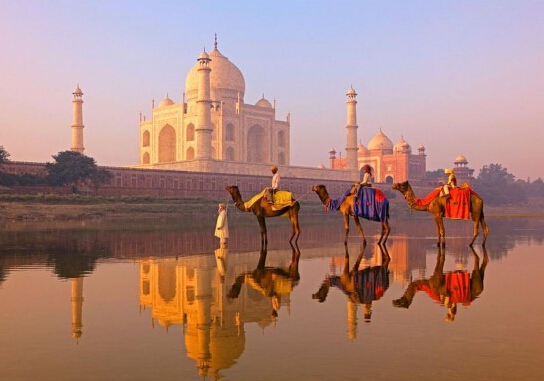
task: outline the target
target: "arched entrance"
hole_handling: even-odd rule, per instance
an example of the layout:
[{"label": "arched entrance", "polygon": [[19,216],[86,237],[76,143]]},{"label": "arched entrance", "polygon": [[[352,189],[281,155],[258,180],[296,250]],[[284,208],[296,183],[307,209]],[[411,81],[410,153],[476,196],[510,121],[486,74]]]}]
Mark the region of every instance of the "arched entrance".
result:
[{"label": "arched entrance", "polygon": [[161,130],[159,134],[159,150],[158,161],[159,163],[166,162],[174,162],[176,159],[176,148],[175,144],[176,140],[176,136],[175,131],[173,127],[167,124]]},{"label": "arched entrance", "polygon": [[266,135],[264,128],[259,125],[254,125],[248,130],[247,141],[247,161],[253,163],[267,163],[269,156],[269,151],[267,142]]}]

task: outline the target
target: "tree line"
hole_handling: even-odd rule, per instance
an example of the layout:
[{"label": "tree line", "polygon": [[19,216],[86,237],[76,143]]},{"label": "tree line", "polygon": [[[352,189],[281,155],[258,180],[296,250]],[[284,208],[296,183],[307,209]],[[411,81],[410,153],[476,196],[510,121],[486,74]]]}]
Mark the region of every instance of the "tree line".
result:
[{"label": "tree line", "polygon": [[4,167],[9,164],[9,159],[10,154],[5,150],[3,146],[0,146],[0,185],[7,186],[37,186],[41,185],[56,186],[70,186],[73,193],[78,193],[81,187],[85,185],[93,186],[96,190],[101,185],[110,181],[113,175],[110,171],[98,167],[94,159],[77,152],[68,150],[60,152],[52,157],[55,161],[46,163],[46,175],[24,174],[14,174],[5,172]]},{"label": "tree line", "polygon": [[[530,197],[544,197],[544,181],[540,177],[532,182],[516,179],[514,175],[510,173],[499,163],[485,165],[480,169],[477,177],[472,181],[471,186],[489,205],[507,205],[526,204]],[[436,178],[444,175],[444,169],[439,169],[435,171],[427,171],[426,176],[429,178]]]},{"label": "tree line", "polygon": [[[4,166],[9,164],[9,153],[0,145],[0,185],[9,186],[19,185],[30,186],[39,185],[62,186],[71,185],[73,193],[77,193],[83,184],[90,184],[96,188],[110,181],[113,176],[111,172],[97,166],[94,159],[74,151],[64,151],[52,156],[55,161],[46,163],[47,176],[43,176],[28,174],[19,175],[7,173],[3,170]],[[516,180],[514,175],[510,173],[500,164],[489,164],[482,167],[470,186],[490,205],[504,205],[527,204],[529,197],[544,197],[544,180],[540,177],[533,181]],[[433,179],[444,177],[444,169],[438,169],[434,171],[426,171],[426,178]]]}]

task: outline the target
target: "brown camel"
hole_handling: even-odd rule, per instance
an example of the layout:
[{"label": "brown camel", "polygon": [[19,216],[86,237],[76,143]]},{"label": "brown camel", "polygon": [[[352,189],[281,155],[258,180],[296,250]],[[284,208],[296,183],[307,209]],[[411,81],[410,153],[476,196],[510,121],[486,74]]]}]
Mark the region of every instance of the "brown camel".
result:
[{"label": "brown camel", "polygon": [[[445,231],[443,219],[445,212],[447,199],[438,195],[427,205],[418,205],[416,202],[416,197],[408,181],[400,183],[394,183],[391,187],[403,194],[409,207],[412,209],[420,211],[427,211],[432,214],[435,221],[438,239],[437,246],[441,245],[445,248]],[[473,237],[469,245],[471,248],[479,234],[479,225],[481,224],[483,232],[483,237],[482,246],[485,246],[486,241],[489,231],[485,221],[483,207],[483,200],[477,195],[471,192],[470,201],[470,210],[473,223]]]},{"label": "brown camel", "polygon": [[[474,258],[474,265],[471,275],[466,271],[457,270],[444,273],[445,255],[445,248],[439,246],[435,268],[432,277],[425,279],[419,279],[411,282],[401,298],[392,301],[394,307],[409,308],[417,292],[423,290],[433,299],[443,305],[448,309],[446,321],[454,321],[457,310],[457,304],[461,303],[465,306],[470,305],[475,299],[479,297],[484,288],[484,275],[489,259],[485,246],[483,248],[483,261],[480,266],[480,258],[472,246],[471,248]],[[466,278],[466,282],[457,283],[453,280]]]},{"label": "brown camel", "polygon": [[252,212],[257,218],[260,227],[261,241],[261,247],[267,247],[267,231],[265,218],[270,217],[276,217],[281,216],[287,213],[292,225],[293,231],[289,241],[292,242],[294,236],[297,243],[300,232],[298,213],[301,205],[296,201],[290,205],[287,205],[281,208],[269,203],[264,197],[262,197],[246,209],[239,190],[237,186],[233,185],[225,188],[231,195],[236,207],[243,212]]},{"label": "brown camel", "polygon": [[[355,215],[353,206],[354,200],[354,194],[352,193],[345,197],[338,210],[343,214],[345,233],[345,237],[344,244],[347,245],[349,230],[349,220],[350,214],[353,218],[356,226],[363,240],[363,244],[367,243],[362,226],[357,215]],[[314,185],[312,189],[319,197],[322,203],[326,206],[328,206],[331,200],[325,185]],[[385,221],[381,221],[382,228],[380,238],[378,244],[382,243],[385,244],[391,230],[388,222],[389,212],[387,209],[387,217]]]}]

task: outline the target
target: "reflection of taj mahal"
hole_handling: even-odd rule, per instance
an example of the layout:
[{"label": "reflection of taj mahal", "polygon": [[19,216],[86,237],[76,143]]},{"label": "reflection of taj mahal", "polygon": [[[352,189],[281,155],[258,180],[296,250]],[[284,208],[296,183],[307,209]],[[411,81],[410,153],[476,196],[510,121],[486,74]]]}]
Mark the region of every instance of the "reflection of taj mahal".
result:
[{"label": "reflection of taj mahal", "polygon": [[[274,308],[273,301],[263,293],[256,285],[249,283],[247,287],[243,287],[238,297],[234,299],[227,299],[228,290],[235,280],[235,275],[247,272],[253,265],[254,253],[237,254],[229,257],[227,249],[217,249],[214,256],[189,257],[177,259],[145,259],[140,262],[140,303],[142,307],[151,309],[152,325],[156,322],[166,328],[172,325],[182,325],[187,354],[195,363],[201,376],[210,376],[214,379],[220,379],[220,370],[232,367],[244,351],[246,338],[244,324],[256,323],[264,331],[269,326],[275,323],[276,319],[271,313]],[[286,306],[288,313],[292,288],[282,284],[281,295],[281,306]],[[279,256],[286,257],[285,252],[278,252]]]}]

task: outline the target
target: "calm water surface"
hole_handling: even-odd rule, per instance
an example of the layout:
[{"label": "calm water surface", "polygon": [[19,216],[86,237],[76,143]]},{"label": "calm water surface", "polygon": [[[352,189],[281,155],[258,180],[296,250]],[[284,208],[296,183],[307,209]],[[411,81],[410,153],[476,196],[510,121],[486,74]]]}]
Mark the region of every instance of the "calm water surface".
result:
[{"label": "calm water surface", "polygon": [[303,232],[297,249],[286,242],[290,234],[287,221],[270,224],[268,251],[260,251],[257,224],[243,227],[231,221],[231,240],[228,249],[219,249],[210,229],[191,229],[164,221],[151,224],[94,222],[83,225],[5,225],[0,232],[0,380],[292,380],[544,380],[544,306],[541,293],[544,288],[544,219],[488,220],[491,231],[486,251],[478,243],[473,252],[468,246],[472,224],[458,221],[446,223],[448,245],[443,253],[435,247],[434,223],[429,219],[392,222],[393,231],[385,250],[375,245],[379,226],[366,221],[362,223],[370,240],[364,249],[353,228],[346,254],[343,243],[341,215],[320,222],[302,221]]}]

